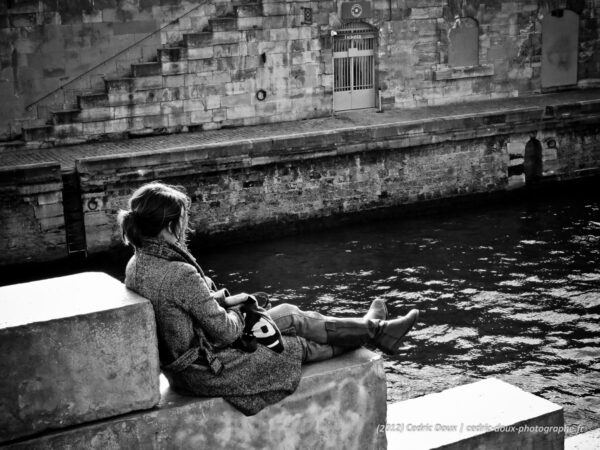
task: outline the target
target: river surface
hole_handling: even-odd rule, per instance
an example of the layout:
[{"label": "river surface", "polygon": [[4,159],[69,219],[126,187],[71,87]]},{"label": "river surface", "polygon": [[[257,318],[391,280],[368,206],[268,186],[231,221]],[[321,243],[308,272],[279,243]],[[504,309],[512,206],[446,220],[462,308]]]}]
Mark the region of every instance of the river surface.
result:
[{"label": "river surface", "polygon": [[267,290],[278,300],[335,316],[363,314],[374,298],[385,299],[391,316],[403,315],[410,307],[421,310],[421,319],[398,356],[384,356],[388,383],[388,401],[392,402],[439,391],[487,377],[496,377],[563,406],[569,436],[600,426],[600,196],[580,193],[560,198],[526,201],[415,219],[395,219],[224,249],[220,252],[196,255],[208,274],[219,284],[235,291]]},{"label": "river surface", "polygon": [[[418,218],[392,219],[258,243],[239,245],[195,255],[207,273],[219,284],[233,292],[269,291],[278,302],[287,302],[335,316],[362,315],[374,298],[385,299],[391,316],[400,316],[413,307],[422,311],[420,320],[398,356],[384,356],[389,402],[416,397],[489,377],[496,377],[563,406],[569,435],[600,427],[600,194],[589,189],[583,192],[570,193]],[[6,273],[5,284],[85,270],[102,270],[123,279],[123,264],[114,262],[103,266],[78,265],[62,268],[53,265],[44,272]]]}]

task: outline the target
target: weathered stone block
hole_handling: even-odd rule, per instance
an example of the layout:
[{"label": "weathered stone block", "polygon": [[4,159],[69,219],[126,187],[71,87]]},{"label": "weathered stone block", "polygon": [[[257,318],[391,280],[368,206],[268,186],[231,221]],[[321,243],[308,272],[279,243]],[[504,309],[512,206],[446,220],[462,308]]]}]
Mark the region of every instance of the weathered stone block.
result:
[{"label": "weathered stone block", "polygon": [[110,107],[106,106],[104,107],[95,107],[87,109],[82,110],[79,115],[79,119],[83,122],[95,122],[100,121],[109,120],[113,118],[112,112]]},{"label": "weathered stone block", "polygon": [[188,68],[188,61],[178,61],[176,62],[162,62],[161,65],[162,74],[165,75],[182,74],[187,72]]},{"label": "weathered stone block", "polygon": [[[183,45],[188,48],[201,48],[212,45],[213,41],[213,32],[200,32],[202,33],[184,34],[183,37]],[[236,42],[235,40],[231,42]]]},{"label": "weathered stone block", "polygon": [[234,119],[254,117],[256,114],[255,107],[252,105],[240,105],[235,107],[227,109],[227,119]]},{"label": "weathered stone block", "polygon": [[190,48],[186,50],[187,56],[190,60],[212,58],[214,54],[214,49],[211,45],[211,47],[197,48]]},{"label": "weathered stone block", "polygon": [[183,60],[187,57],[188,53],[188,49],[181,47],[167,47],[158,49],[158,60],[162,62],[174,62]]},{"label": "weathered stone block", "polygon": [[237,28],[240,30],[244,30],[259,29],[263,27],[263,17],[239,17],[237,23]]},{"label": "weathered stone block", "polygon": [[161,71],[162,67],[159,62],[152,62],[148,63],[133,64],[131,65],[132,73],[132,77],[141,77],[161,75]]},{"label": "weathered stone block", "polygon": [[237,19],[234,17],[218,17],[220,18],[209,19],[209,23],[213,31],[237,31]]},{"label": "weathered stone block", "polygon": [[561,407],[509,384],[497,379],[487,379],[450,389],[442,392],[392,404],[388,407],[387,428],[388,448],[393,449],[435,449],[454,450],[469,448],[511,448],[529,449],[538,448],[563,450],[564,432],[562,428],[564,424],[563,411]]},{"label": "weathered stone block", "polygon": [[61,428],[154,406],[159,400],[158,377],[159,373],[156,335],[153,310],[149,302],[126,289],[120,282],[102,273],[83,273],[77,275],[9,286],[0,288],[0,354],[3,362],[0,366],[0,397],[3,401],[0,410],[0,442],[34,434],[50,429]]},{"label": "weathered stone block", "polygon": [[312,449],[377,450],[386,448],[385,433],[378,433],[378,425],[386,423],[386,382],[381,358],[366,349],[361,349],[331,360],[305,366],[299,387],[293,395],[251,417],[246,417],[220,398],[204,399],[180,396],[166,389],[157,409],[138,413],[47,435],[11,445],[8,449],[49,450],[62,448],[115,449],[147,448],[166,449],[174,448],[241,449]]}]

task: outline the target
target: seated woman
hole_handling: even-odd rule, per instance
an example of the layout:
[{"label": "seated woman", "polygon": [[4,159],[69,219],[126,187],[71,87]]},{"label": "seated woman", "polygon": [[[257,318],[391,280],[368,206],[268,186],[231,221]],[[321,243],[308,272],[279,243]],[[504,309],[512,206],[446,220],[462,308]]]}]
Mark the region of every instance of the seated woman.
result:
[{"label": "seated woman", "polygon": [[402,339],[418,319],[418,310],[411,310],[405,317],[386,321],[387,311],[383,300],[374,301],[367,315],[361,318],[333,318],[314,312],[306,312],[291,304],[281,304],[265,312],[282,332],[282,352],[276,352],[260,344],[251,353],[238,344],[245,326],[244,306],[252,297],[245,293],[229,296],[223,291],[216,291],[212,282],[203,272],[192,255],[187,251],[185,241],[188,224],[189,198],[178,188],[160,183],[149,183],[137,189],[129,200],[129,211],[120,211],[118,220],[125,243],[134,246],[135,253],[126,267],[126,286],[151,301],[156,316],[161,368],[174,390],[201,396],[222,396],[247,415],[251,415],[293,393],[299,384],[302,364],[326,359],[368,343],[389,354],[397,353]]}]

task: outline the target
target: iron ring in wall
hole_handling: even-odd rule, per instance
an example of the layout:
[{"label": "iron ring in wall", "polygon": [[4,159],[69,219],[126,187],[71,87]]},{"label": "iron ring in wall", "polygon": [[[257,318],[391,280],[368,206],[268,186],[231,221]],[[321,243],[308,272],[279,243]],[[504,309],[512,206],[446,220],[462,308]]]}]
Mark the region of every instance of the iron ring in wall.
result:
[{"label": "iron ring in wall", "polygon": [[265,90],[263,89],[261,89],[256,92],[256,96],[257,100],[262,101],[267,97],[267,94]]}]

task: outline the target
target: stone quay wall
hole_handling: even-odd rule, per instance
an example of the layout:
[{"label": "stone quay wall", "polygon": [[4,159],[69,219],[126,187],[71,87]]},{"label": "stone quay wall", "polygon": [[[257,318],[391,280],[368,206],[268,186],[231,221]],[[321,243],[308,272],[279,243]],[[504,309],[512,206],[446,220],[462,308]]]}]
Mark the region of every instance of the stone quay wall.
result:
[{"label": "stone quay wall", "polygon": [[202,244],[257,238],[362,218],[403,213],[407,208],[435,206],[447,201],[468,201],[472,198],[506,193],[526,186],[526,174],[543,182],[565,180],[598,175],[600,167],[600,101],[589,99],[563,104],[543,103],[534,106],[411,121],[365,125],[268,137],[264,136],[195,145],[183,148],[80,158],[73,168],[61,168],[55,163],[5,168],[0,171],[0,265],[57,260],[68,256],[68,251],[80,250],[92,254],[122,248],[115,217],[134,190],[144,183],[157,180],[184,186],[192,199],[193,241]]},{"label": "stone quay wall", "polygon": [[[318,1],[275,1],[169,0],[52,2],[33,0],[14,0],[0,3],[0,139],[10,140],[20,137],[47,146],[149,133],[163,133],[277,122],[327,116],[334,110],[334,33],[348,25],[343,10],[350,2]],[[365,16],[362,22],[375,31],[374,62],[374,97],[380,89],[383,107],[408,107],[527,95],[541,90],[542,20],[555,9],[567,8],[577,14],[579,26],[578,52],[565,62],[572,66],[577,59],[577,81],[600,79],[600,41],[598,37],[600,0],[493,0],[377,0],[360,2]],[[475,27],[475,40],[464,46],[452,43],[451,34],[462,26],[458,18]],[[470,53],[452,61],[457,51]]]},{"label": "stone quay wall", "polygon": [[[539,152],[539,177],[549,179],[570,179],[597,173],[600,166],[600,102],[553,111],[557,114],[540,125],[538,108],[494,115],[456,117],[442,121],[429,120],[412,123],[372,126],[331,133],[307,133],[278,140],[269,138],[242,141],[236,144],[206,146],[198,149],[81,159],[76,165],[80,180],[88,252],[94,253],[121,245],[116,220],[119,209],[126,208],[127,200],[133,190],[145,182],[158,179],[185,187],[192,199],[191,220],[198,240],[249,232],[268,235],[273,231],[312,220],[338,219],[360,213],[382,211],[439,199],[449,199],[501,192],[525,186],[526,148],[533,145]],[[564,121],[564,114],[578,119]]]},{"label": "stone quay wall", "polygon": [[8,264],[59,259],[67,255],[67,247],[62,197],[63,183],[61,176],[60,163],[44,163],[0,168],[0,250],[2,263]]}]

